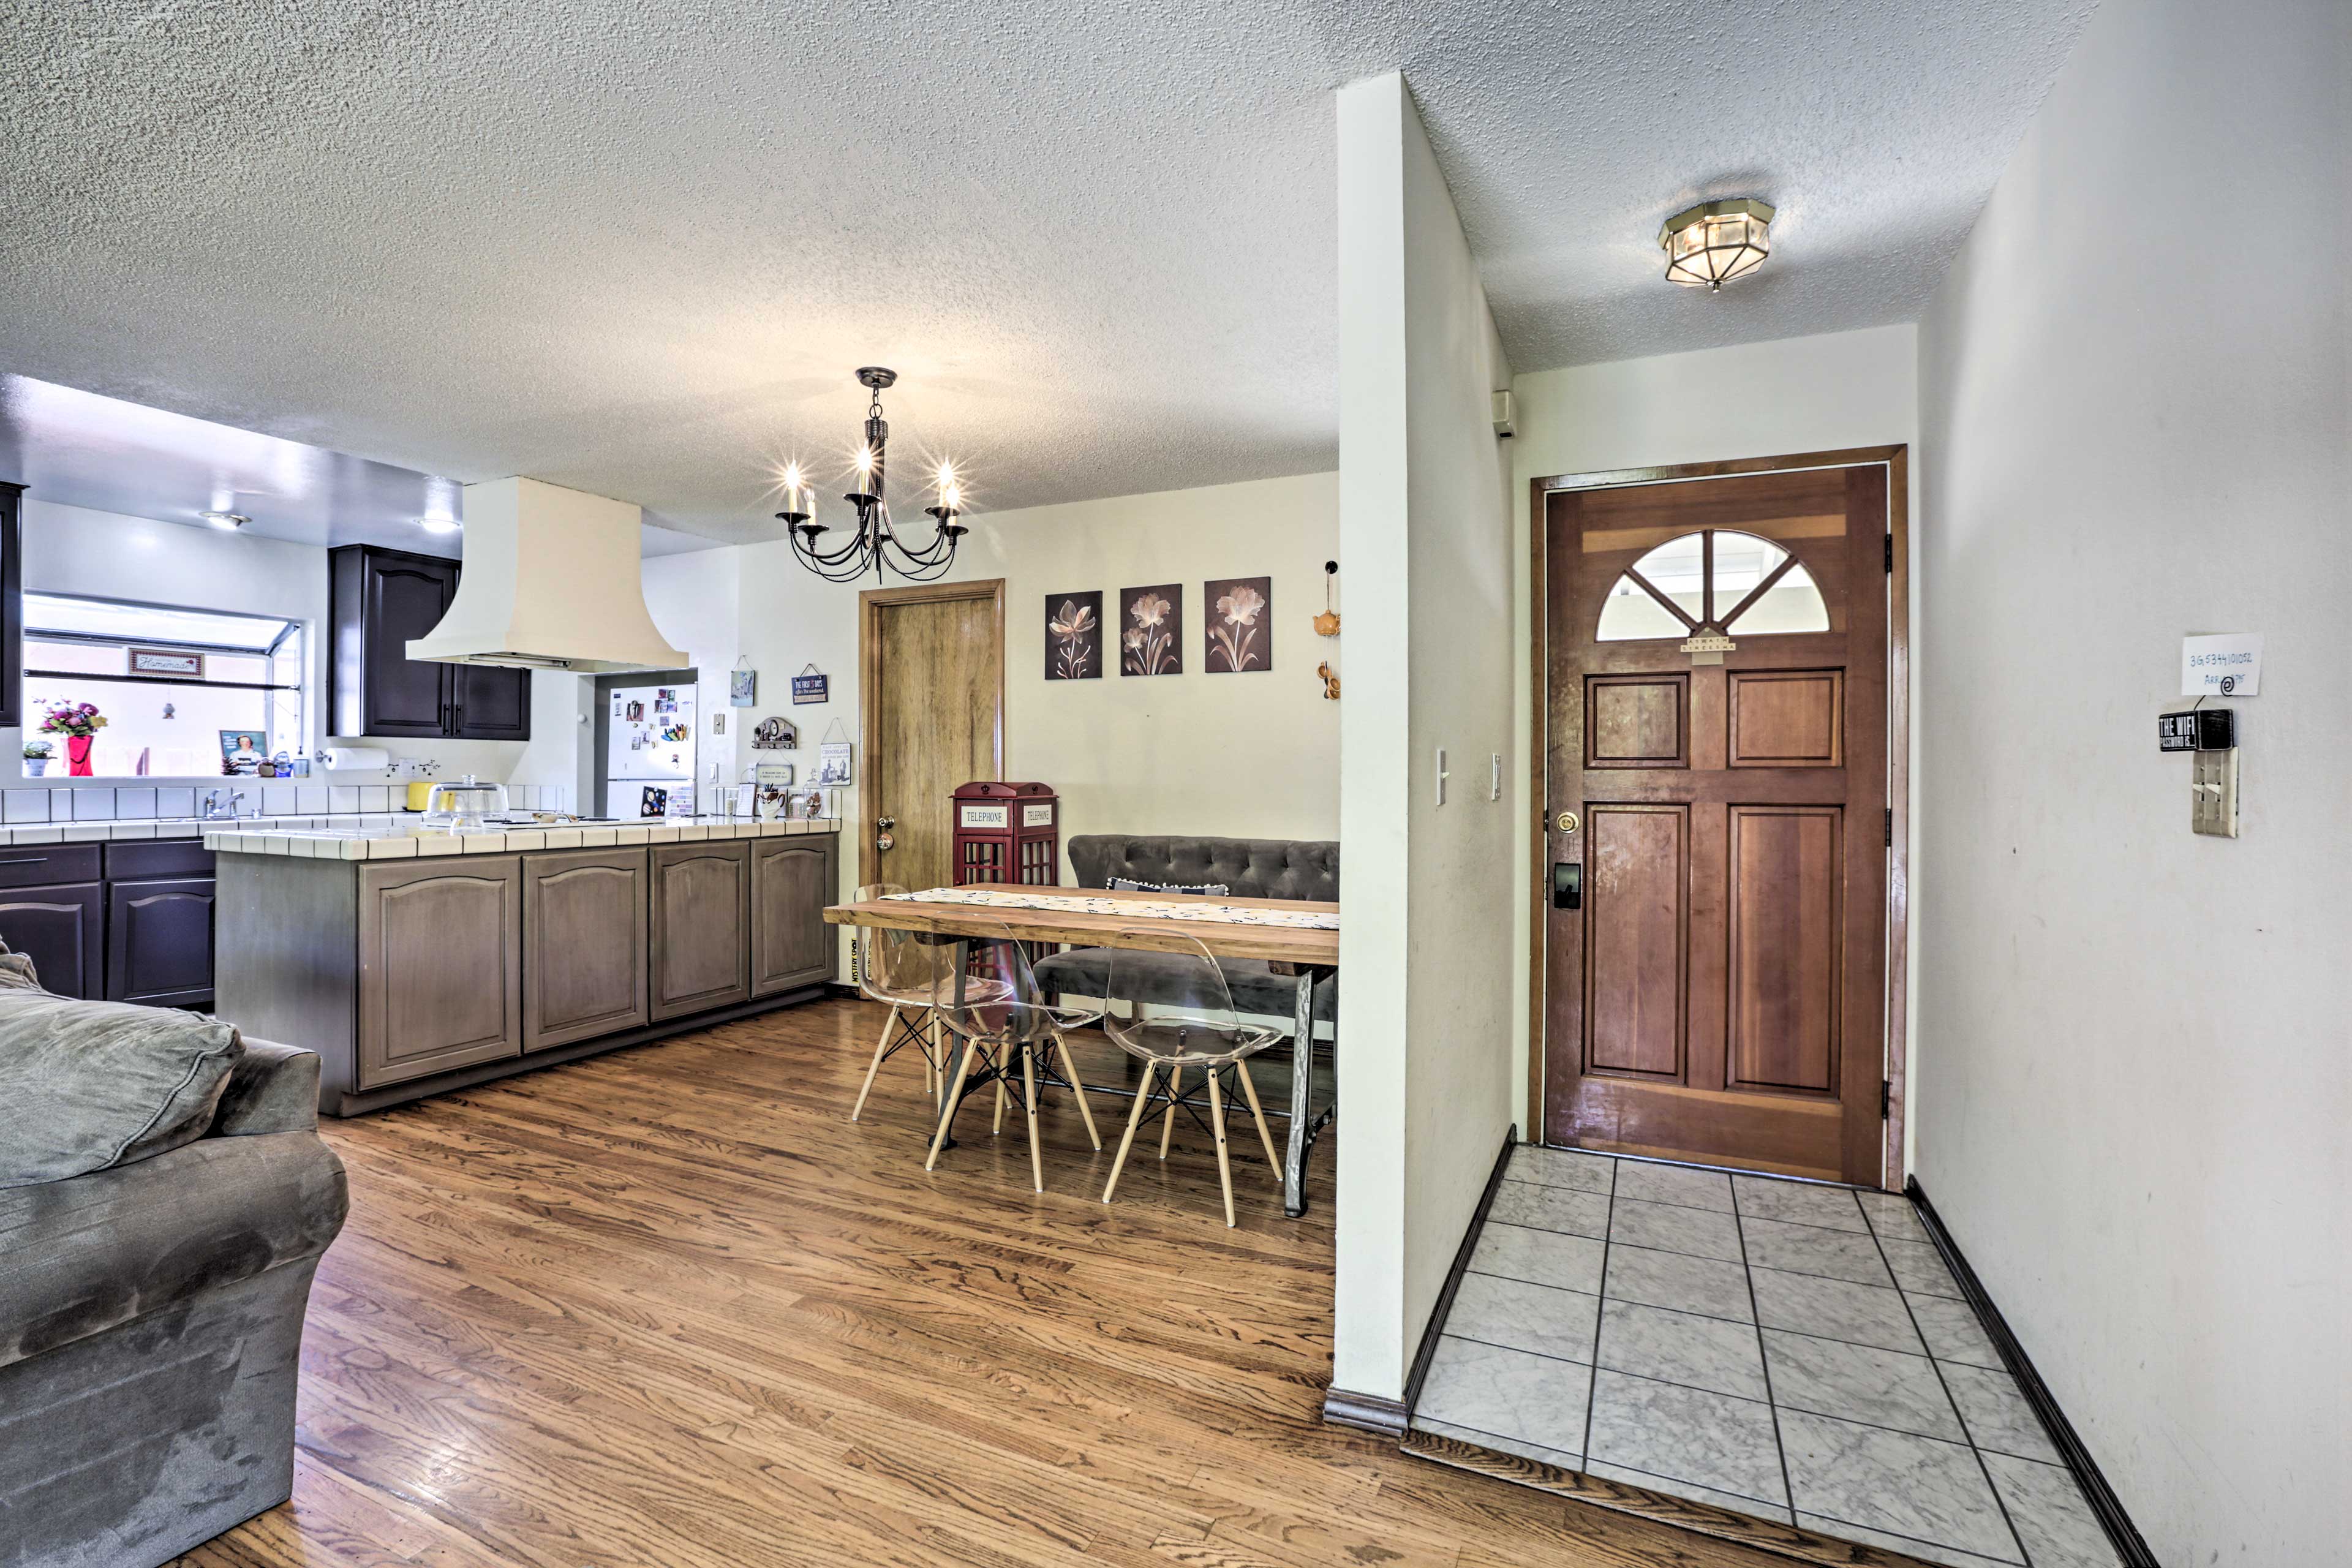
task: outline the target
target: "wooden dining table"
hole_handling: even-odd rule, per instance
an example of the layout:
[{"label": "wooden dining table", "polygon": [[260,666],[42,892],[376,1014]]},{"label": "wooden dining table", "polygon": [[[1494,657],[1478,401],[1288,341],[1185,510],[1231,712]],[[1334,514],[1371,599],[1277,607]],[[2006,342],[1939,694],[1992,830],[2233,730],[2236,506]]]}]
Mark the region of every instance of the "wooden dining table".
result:
[{"label": "wooden dining table", "polygon": [[[1075,907],[1031,908],[999,903],[968,904],[897,897],[830,906],[823,913],[827,923],[921,932],[960,942],[967,959],[971,942],[1009,932],[1018,942],[1190,952],[1190,938],[1218,958],[1263,959],[1280,975],[1295,978],[1291,1100],[1283,1173],[1286,1214],[1294,1218],[1305,1214],[1304,1171],[1314,1142],[1334,1118],[1336,1104],[1315,1109],[1312,1085],[1314,986],[1337,972],[1339,957],[1338,903],[982,882],[954,891],[1029,896],[1068,901],[1104,900],[1135,907],[1131,912],[1100,912]],[[1331,916],[1334,923],[1319,928],[1152,914],[1146,907],[1153,904],[1237,909]]]}]

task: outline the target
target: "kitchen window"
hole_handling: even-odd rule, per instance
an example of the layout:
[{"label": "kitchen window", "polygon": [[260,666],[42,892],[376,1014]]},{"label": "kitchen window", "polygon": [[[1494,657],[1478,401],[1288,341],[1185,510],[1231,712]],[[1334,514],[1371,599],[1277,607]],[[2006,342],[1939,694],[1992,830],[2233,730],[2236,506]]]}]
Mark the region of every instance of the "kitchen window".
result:
[{"label": "kitchen window", "polygon": [[[234,757],[240,773],[253,774],[260,759],[303,755],[306,661],[302,622],[277,617],[28,592],[24,594],[25,773],[28,776],[220,776]],[[71,736],[40,727],[51,710],[89,705],[107,721],[90,735],[87,757],[78,762]],[[46,757],[31,754],[48,742]]]}]

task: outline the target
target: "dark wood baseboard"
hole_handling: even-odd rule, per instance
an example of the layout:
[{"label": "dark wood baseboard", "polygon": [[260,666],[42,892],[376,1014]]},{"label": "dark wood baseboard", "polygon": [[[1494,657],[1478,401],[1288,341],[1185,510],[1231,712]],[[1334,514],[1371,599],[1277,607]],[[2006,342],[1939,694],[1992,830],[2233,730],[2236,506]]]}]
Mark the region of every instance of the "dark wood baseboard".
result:
[{"label": "dark wood baseboard", "polygon": [[1401,1451],[1451,1467],[1531,1487],[1566,1499],[1685,1529],[1797,1562],[1842,1568],[1929,1568],[1920,1561],[1900,1553],[1814,1533],[1807,1530],[1678,1498],[1417,1430],[1405,1436]]},{"label": "dark wood baseboard", "polygon": [[1906,1182],[1906,1194],[1913,1199],[1935,1244],[1969,1302],[1985,1325],[1993,1343],[2083,1490],[2089,1504],[2126,1568],[2159,1568],[2155,1556],[1956,1243],[1915,1175]]},{"label": "dark wood baseboard", "polygon": [[1483,1192],[1465,1231],[1424,1329],[1406,1381],[1402,1403],[1408,1417],[1417,1404],[1462,1280],[1518,1140],[1517,1125],[1509,1126]]},{"label": "dark wood baseboard", "polygon": [[796,1005],[827,999],[830,986],[821,984],[572,1044],[389,1085],[374,1090],[342,1093],[321,1110],[341,1119],[364,1115],[411,1101],[630,1047],[650,1043]]},{"label": "dark wood baseboard", "polygon": [[1334,1388],[1328,1389],[1321,1412],[1325,1423],[1348,1426],[1394,1439],[1403,1438],[1407,1429],[1407,1409],[1403,1401]]}]

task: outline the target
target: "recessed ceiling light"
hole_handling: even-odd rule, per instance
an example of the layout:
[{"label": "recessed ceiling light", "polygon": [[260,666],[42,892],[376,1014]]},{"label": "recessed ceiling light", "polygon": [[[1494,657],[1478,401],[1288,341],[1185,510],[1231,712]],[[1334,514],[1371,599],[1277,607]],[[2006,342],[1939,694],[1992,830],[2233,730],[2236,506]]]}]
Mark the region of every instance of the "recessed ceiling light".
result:
[{"label": "recessed ceiling light", "polygon": [[426,516],[417,519],[417,526],[428,532],[438,534],[446,534],[460,531],[461,525],[456,519],[444,516]]},{"label": "recessed ceiling light", "polygon": [[221,510],[206,510],[198,514],[201,520],[218,529],[234,531],[239,529],[251,521],[248,515]]}]

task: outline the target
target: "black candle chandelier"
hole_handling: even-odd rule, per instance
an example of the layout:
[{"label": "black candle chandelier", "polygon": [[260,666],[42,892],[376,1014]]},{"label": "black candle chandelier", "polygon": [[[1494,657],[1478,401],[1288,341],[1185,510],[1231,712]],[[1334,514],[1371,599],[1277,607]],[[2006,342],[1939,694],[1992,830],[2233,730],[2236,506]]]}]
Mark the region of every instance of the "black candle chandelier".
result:
[{"label": "black candle chandelier", "polygon": [[782,480],[789,509],[775,515],[786,523],[794,555],[809,569],[829,582],[853,582],[871,572],[879,583],[892,570],[908,581],[929,581],[941,575],[951,566],[959,541],[970,530],[956,521],[961,510],[961,489],[951,464],[942,461],[936,474],[937,502],[924,509],[936,523],[931,539],[916,548],[894,531],[885,496],[886,458],[888,426],[883,416],[879,394],[896,382],[894,370],[870,365],[857,370],[856,380],[872,393],[861,446],[855,458],[856,488],[843,496],[856,510],[856,521],[851,535],[835,548],[824,548],[822,537],[829,528],[814,520],[814,496],[796,463],[788,468]]}]

